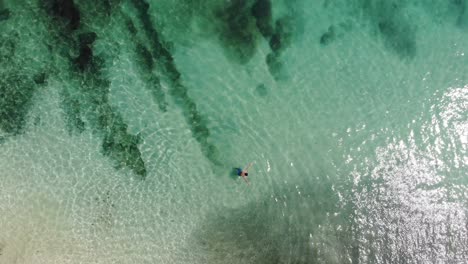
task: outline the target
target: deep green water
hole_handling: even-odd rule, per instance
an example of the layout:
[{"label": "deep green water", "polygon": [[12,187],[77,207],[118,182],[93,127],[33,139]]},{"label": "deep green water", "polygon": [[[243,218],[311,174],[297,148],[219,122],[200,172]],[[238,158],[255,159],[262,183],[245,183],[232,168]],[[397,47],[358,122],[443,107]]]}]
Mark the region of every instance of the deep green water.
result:
[{"label": "deep green water", "polygon": [[[0,0],[0,263],[354,263],[466,263],[468,259],[468,58],[468,5],[467,1],[378,0],[318,1],[296,0],[232,0],[228,1],[136,0]],[[250,187],[231,172],[233,168],[255,162],[249,173]]]}]

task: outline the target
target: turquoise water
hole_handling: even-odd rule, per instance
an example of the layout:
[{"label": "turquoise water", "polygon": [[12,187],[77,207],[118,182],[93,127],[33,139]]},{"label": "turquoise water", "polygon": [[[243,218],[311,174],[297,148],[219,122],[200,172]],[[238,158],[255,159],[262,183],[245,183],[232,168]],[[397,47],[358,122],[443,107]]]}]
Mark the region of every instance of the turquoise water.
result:
[{"label": "turquoise water", "polygon": [[[75,1],[70,0],[0,1],[0,263],[464,263],[468,261],[468,195],[468,63],[466,59],[468,18],[466,1],[377,1],[235,0],[228,1],[130,0]],[[255,162],[249,173],[250,187],[231,172],[233,168]]]}]

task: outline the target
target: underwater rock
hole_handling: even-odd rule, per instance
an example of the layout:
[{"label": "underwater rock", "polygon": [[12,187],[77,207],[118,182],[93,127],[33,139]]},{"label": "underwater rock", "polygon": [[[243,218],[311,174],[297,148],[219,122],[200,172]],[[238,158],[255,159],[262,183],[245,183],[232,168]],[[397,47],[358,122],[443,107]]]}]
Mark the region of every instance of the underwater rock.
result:
[{"label": "underwater rock", "polygon": [[292,30],[291,25],[287,18],[286,17],[284,18],[278,19],[275,24],[275,31],[271,38],[269,43],[271,48],[273,52],[277,53],[282,51],[290,45],[291,43]]},{"label": "underwater rock", "polygon": [[131,1],[137,10],[138,14],[138,17],[141,22],[146,34],[149,39],[156,42],[160,42],[158,34],[156,30],[153,26],[150,16],[148,12],[149,8],[149,4],[146,1],[142,0],[133,0]]},{"label": "underwater rock", "polygon": [[91,64],[93,56],[93,54],[92,50],[89,46],[85,45],[80,47],[79,55],[73,62],[81,72],[88,68]]},{"label": "underwater rock", "polygon": [[292,18],[288,16],[278,19],[273,23],[272,0],[232,0],[226,2],[214,10],[215,18],[215,30],[225,51],[227,57],[241,64],[247,63],[255,54],[257,50],[259,40],[262,36],[268,43],[275,56],[279,57],[280,53],[291,44],[291,38],[293,31],[293,27]]},{"label": "underwater rock", "polygon": [[0,76],[0,128],[5,132],[15,135],[20,133],[25,125],[26,117],[34,92],[34,84],[27,76],[16,74],[5,76]]},{"label": "underwater rock", "polygon": [[468,19],[467,4],[466,0],[451,0],[450,3],[454,6],[457,13],[457,17],[456,24],[458,27],[465,28],[468,24]]},{"label": "underwater rock", "polygon": [[64,99],[62,104],[66,117],[67,125],[69,133],[73,132],[71,131],[77,131],[75,132],[82,133],[85,129],[85,124],[81,117],[81,106],[79,101],[70,97],[70,95],[66,94],[63,95]]},{"label": "underwater rock", "polygon": [[154,63],[152,55],[148,48],[144,45],[139,42],[136,45],[136,51],[140,59],[145,67],[147,71],[152,71],[154,67]]},{"label": "underwater rock", "polygon": [[331,25],[328,29],[320,38],[320,44],[323,46],[325,46],[329,44],[333,41],[334,41],[336,36],[335,31],[335,29],[333,25]]},{"label": "underwater rock", "polygon": [[34,74],[33,81],[38,85],[42,85],[46,83],[46,79],[47,77],[46,73],[45,73],[41,72],[43,73],[39,73],[35,75]]},{"label": "underwater rock", "polygon": [[179,83],[175,83],[174,86],[170,90],[171,94],[175,99],[176,103],[182,108],[187,121],[191,128],[191,131],[194,137],[200,145],[202,153],[214,164],[219,164],[218,157],[218,151],[216,147],[209,142],[210,132],[202,116],[198,111],[196,105],[190,97],[188,96],[186,87]]},{"label": "underwater rock", "polygon": [[80,25],[80,21],[81,17],[79,9],[76,6],[73,0],[42,0],[42,6],[45,8],[49,15],[53,16],[58,18],[66,24],[69,29],[73,31],[77,29]]},{"label": "underwater rock", "polygon": [[167,103],[165,94],[161,86],[160,80],[159,77],[155,76],[156,75],[151,74],[148,79],[147,82],[147,86],[150,90],[154,98],[155,98],[159,108],[161,112],[166,112],[167,110],[168,103]]},{"label": "underwater rock", "polygon": [[131,1],[135,7],[138,11],[140,15],[143,14],[147,13],[149,9],[149,3],[143,0],[133,0]]},{"label": "underwater rock", "polygon": [[257,45],[257,29],[256,20],[252,15],[252,11],[251,1],[245,0],[235,0],[231,1],[226,1],[227,5],[221,8],[215,12],[216,18],[220,24],[220,29],[219,27],[221,41],[226,49],[234,54],[235,58],[242,64],[246,63],[252,58],[255,53]]},{"label": "underwater rock", "polygon": [[320,45],[324,47],[328,45],[337,40],[337,39],[342,37],[353,29],[353,25],[351,21],[347,20],[346,20],[334,25],[330,25],[325,33],[322,34],[319,41]]},{"label": "underwater rock", "polygon": [[[70,132],[74,130],[80,132],[84,131],[86,125],[80,116],[85,112],[87,121],[93,132],[103,136],[102,153],[115,162],[116,168],[127,167],[142,178],[146,177],[146,169],[138,147],[139,137],[127,133],[127,126],[118,112],[111,107],[108,97],[109,93],[110,81],[103,77],[102,70],[105,62],[101,57],[93,55],[93,45],[98,36],[95,32],[76,33],[80,25],[80,13],[72,0],[42,0],[43,8],[53,17],[65,22],[67,28],[57,28],[59,49],[71,49],[73,54],[77,52],[72,49],[78,48],[78,57],[70,58],[67,52],[63,56],[69,59],[74,76],[81,83],[78,87],[78,91],[63,91],[63,105],[67,120],[67,125]],[[106,1],[110,4],[120,2],[120,0]],[[86,111],[81,110],[86,105]],[[88,4],[92,1],[83,4]]]},{"label": "underwater rock", "polygon": [[284,50],[291,44],[291,39],[292,31],[291,24],[285,16],[284,18],[278,19],[275,24],[275,30],[269,41],[269,45],[272,51],[267,55],[266,59],[266,63],[268,67],[270,74],[277,80],[282,79],[282,64],[280,60],[281,55]]},{"label": "underwater rock", "polygon": [[4,38],[6,39],[0,38],[0,63],[4,63],[9,61],[15,54],[17,43],[18,40],[15,37],[11,38]]},{"label": "underwater rock", "polygon": [[125,19],[125,23],[128,30],[131,34],[132,36],[136,36],[137,31],[138,32],[136,27],[132,20],[130,18],[126,17]]},{"label": "underwater rock", "polygon": [[103,154],[110,157],[115,161],[118,168],[124,167],[124,166],[129,168],[136,174],[140,176],[144,179],[146,177],[147,173],[144,162],[141,157],[141,153],[138,148],[138,144],[140,140],[139,136],[127,133],[127,126],[123,121],[121,117],[110,110],[109,113],[113,113],[107,117],[109,125],[109,128],[103,140],[102,146]]},{"label": "underwater rock", "polygon": [[277,80],[279,79],[281,74],[282,68],[282,64],[281,62],[278,54],[271,52],[273,53],[269,53],[266,58],[266,63],[268,67],[269,71],[273,77]]},{"label": "underwater rock", "polygon": [[1,9],[0,12],[0,22],[5,20],[9,19],[10,15],[10,10],[8,9]]},{"label": "underwater rock", "polygon": [[96,33],[92,32],[87,32],[89,33],[83,33],[78,36],[79,40],[79,56],[73,60],[74,65],[81,71],[83,71],[88,68],[92,64],[93,60],[93,52],[91,46],[93,44],[97,37]]},{"label": "underwater rock", "polygon": [[[166,97],[161,85],[160,79],[153,71],[155,65],[155,61],[153,58],[153,54],[147,46],[142,43],[139,39],[137,35],[137,30],[134,23],[129,17],[125,17],[125,23],[127,27],[135,42],[135,53],[137,54],[139,61],[143,62],[142,64],[138,63],[139,66],[142,65],[140,73],[145,83],[147,88],[149,89],[156,101],[160,110],[163,112],[167,112],[167,104]],[[152,30],[151,28],[146,32],[147,34],[153,32],[154,28]],[[146,5],[139,4],[143,7],[146,11],[147,9]],[[152,35],[147,37],[151,39]],[[139,15],[145,15],[144,13]],[[145,18],[146,21],[149,18]]]},{"label": "underwater rock", "polygon": [[257,0],[253,5],[251,9],[252,14],[255,18],[256,20],[256,24],[259,31],[265,38],[269,38],[272,34],[273,33],[272,20],[272,4],[270,0]]},{"label": "underwater rock", "polygon": [[361,2],[361,7],[364,13],[369,20],[371,24],[380,35],[384,41],[384,46],[396,54],[402,59],[412,59],[416,54],[416,34],[414,26],[409,22],[407,21],[404,8],[405,2],[388,0],[370,1],[365,0]]},{"label": "underwater rock", "polygon": [[146,168],[137,145],[140,143],[140,136],[127,133],[127,126],[118,112],[110,106],[107,96],[108,90],[101,92],[101,95],[97,97],[95,101],[90,101],[93,105],[93,111],[95,111],[97,115],[97,124],[93,124],[98,128],[99,131],[104,132],[104,136],[102,144],[102,151],[103,155],[107,156],[115,162],[115,167],[118,169],[125,167],[129,168],[137,175],[138,175],[144,180],[147,174]]},{"label": "underwater rock", "polygon": [[112,11],[121,4],[121,0],[101,0],[99,1],[91,1],[95,7],[96,8],[97,14],[104,14],[108,16],[112,13]]},{"label": "underwater rock", "polygon": [[407,24],[401,24],[401,20],[397,22],[392,20],[384,20],[378,23],[378,28],[381,33],[384,37],[388,46],[402,58],[411,58],[415,56],[416,52],[416,43],[414,33]]},{"label": "underwater rock", "polygon": [[268,90],[265,84],[261,84],[257,85],[255,90],[256,94],[257,94],[262,97],[264,97],[268,95]]},{"label": "underwater rock", "polygon": [[89,45],[93,44],[97,38],[97,34],[94,32],[85,32],[87,33],[82,33],[78,35],[78,38],[80,46]]},{"label": "underwater rock", "polygon": [[[182,108],[183,112],[188,124],[190,125],[192,134],[199,144],[200,144],[202,152],[213,164],[218,164],[218,156],[217,148],[209,142],[208,138],[210,134],[209,130],[204,120],[198,111],[195,102],[189,97],[187,87],[184,86],[181,81],[181,74],[176,67],[174,59],[168,48],[168,44],[163,42],[154,26],[148,13],[149,5],[145,0],[132,0],[132,2],[138,10],[138,16],[142,24],[146,36],[151,44],[151,53],[155,62],[159,64],[165,75],[171,83],[169,91],[175,102],[178,106]],[[155,95],[161,97],[162,90],[158,90],[158,86],[155,86]]]},{"label": "underwater rock", "polygon": [[162,88],[160,79],[153,71],[155,64],[151,53],[147,47],[139,42],[137,42],[135,47],[137,55],[142,63],[137,65],[142,65],[141,68],[143,68],[139,72],[146,85],[145,85],[147,89],[149,89],[153,97],[156,101],[160,110],[163,112],[167,112],[167,106],[168,104],[166,100],[166,96]]},{"label": "underwater rock", "polygon": [[269,43],[270,47],[273,52],[277,52],[280,51],[281,45],[281,38],[279,34],[277,33],[275,33],[270,39]]},{"label": "underwater rock", "polygon": [[[167,44],[162,41],[156,28],[154,27],[149,13],[148,14],[149,5],[146,1],[142,0],[132,0],[132,2],[135,6],[138,12],[138,17],[142,24],[145,34],[148,39],[151,46],[152,55],[155,60],[164,60],[164,64],[168,65],[168,69],[173,61],[172,56],[167,48]],[[175,72],[172,70],[168,72]]]}]

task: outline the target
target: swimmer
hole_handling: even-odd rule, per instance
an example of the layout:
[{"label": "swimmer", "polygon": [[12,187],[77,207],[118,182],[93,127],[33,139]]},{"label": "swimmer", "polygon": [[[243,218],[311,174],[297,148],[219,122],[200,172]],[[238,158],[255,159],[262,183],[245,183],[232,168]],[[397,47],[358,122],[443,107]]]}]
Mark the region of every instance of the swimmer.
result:
[{"label": "swimmer", "polygon": [[248,174],[248,170],[253,164],[254,163],[249,163],[247,167],[245,169],[237,168],[236,167],[237,175],[241,177],[242,177],[247,184],[250,185],[250,183],[247,178]]}]

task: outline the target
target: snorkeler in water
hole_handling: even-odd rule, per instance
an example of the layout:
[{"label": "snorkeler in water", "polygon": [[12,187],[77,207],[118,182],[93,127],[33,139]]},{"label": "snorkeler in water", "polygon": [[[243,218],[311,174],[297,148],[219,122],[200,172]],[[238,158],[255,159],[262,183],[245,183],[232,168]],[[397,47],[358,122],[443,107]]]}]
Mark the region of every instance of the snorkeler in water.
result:
[{"label": "snorkeler in water", "polygon": [[248,174],[248,170],[253,164],[254,163],[249,163],[247,167],[245,169],[237,168],[236,169],[237,175],[243,178],[245,182],[249,185],[250,185],[250,183],[247,178]]}]

